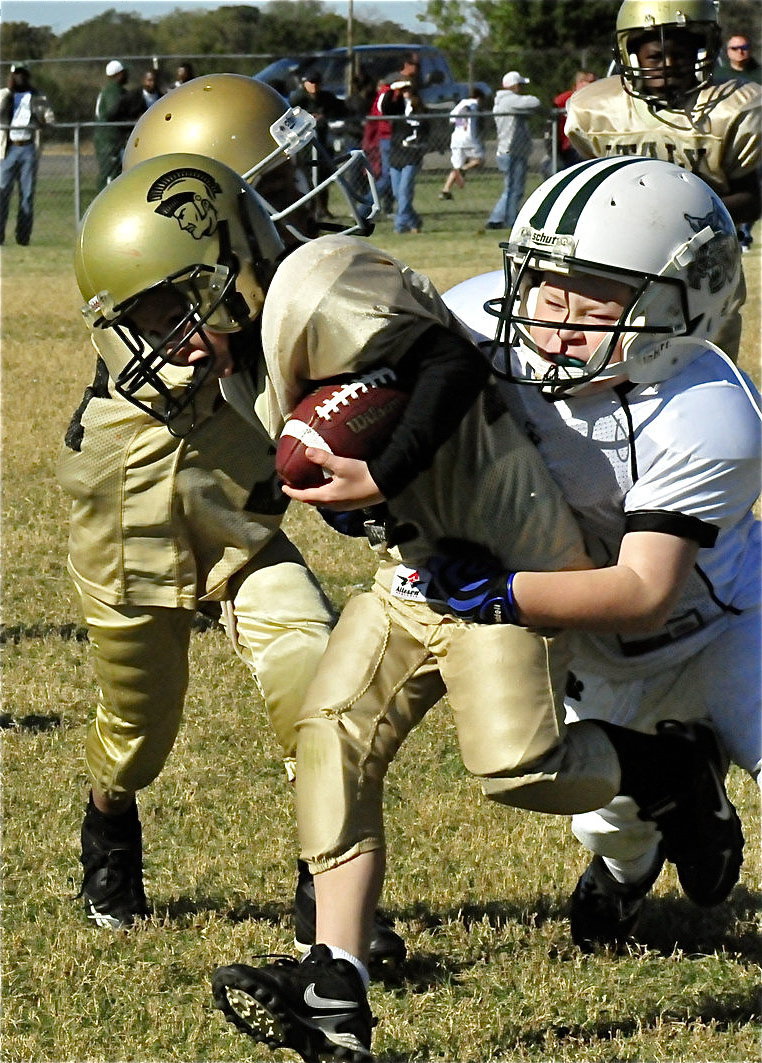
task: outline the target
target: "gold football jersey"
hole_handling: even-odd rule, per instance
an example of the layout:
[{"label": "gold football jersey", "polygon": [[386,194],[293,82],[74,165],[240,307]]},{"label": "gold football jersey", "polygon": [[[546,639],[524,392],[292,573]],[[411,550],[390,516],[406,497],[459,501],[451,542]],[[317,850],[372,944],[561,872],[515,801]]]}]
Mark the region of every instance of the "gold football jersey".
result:
[{"label": "gold football jersey", "polygon": [[760,164],[762,87],[756,84],[730,81],[703,89],[697,94],[693,108],[684,110],[654,109],[624,91],[619,77],[610,77],[589,84],[573,94],[567,104],[566,133],[576,150],[585,158],[605,157],[609,155],[640,155],[671,162],[700,176],[720,197],[728,194],[730,181],[753,172]]},{"label": "gold football jersey", "polygon": [[[112,390],[109,397],[91,397],[81,417],[83,432],[80,450],[64,447],[58,463],[58,480],[72,499],[68,565],[77,583],[100,601],[113,605],[141,605],[193,609],[200,600],[224,598],[228,581],[276,534],[288,501],[278,487],[274,466],[274,447],[261,426],[244,421],[220,396],[217,379],[209,380],[198,393],[195,408],[196,426],[181,439]],[[109,353],[109,341],[104,333],[96,350]]]},{"label": "gold football jersey", "polygon": [[[434,321],[460,332],[464,327],[454,319],[428,278],[362,240],[338,236],[319,239],[293,252],[279,268],[269,290],[263,318],[262,335],[269,382],[271,431],[277,431],[311,382],[346,372],[361,372],[380,365],[393,365]],[[435,552],[442,537],[456,537],[484,545],[509,568],[540,570],[586,566],[585,554],[577,525],[536,450],[512,420],[494,389],[486,388],[451,438],[438,450],[431,468],[423,472],[389,506],[393,519],[415,531],[390,557],[417,565]]]}]

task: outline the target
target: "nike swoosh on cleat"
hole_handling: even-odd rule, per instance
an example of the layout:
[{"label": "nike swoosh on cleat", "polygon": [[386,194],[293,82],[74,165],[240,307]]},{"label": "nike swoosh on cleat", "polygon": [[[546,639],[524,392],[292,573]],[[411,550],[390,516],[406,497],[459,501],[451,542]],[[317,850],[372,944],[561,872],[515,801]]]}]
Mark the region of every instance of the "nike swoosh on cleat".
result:
[{"label": "nike swoosh on cleat", "polygon": [[357,1010],[359,1005],[356,1001],[328,998],[320,996],[316,991],[315,983],[311,983],[307,987],[304,993],[304,1000],[308,1007],[331,1009],[346,1009]]},{"label": "nike swoosh on cleat", "polygon": [[709,769],[716,787],[719,808],[714,811],[717,818],[723,821],[729,821],[732,817],[732,809],[729,801],[725,794],[723,785],[719,775],[714,766],[710,764]]}]

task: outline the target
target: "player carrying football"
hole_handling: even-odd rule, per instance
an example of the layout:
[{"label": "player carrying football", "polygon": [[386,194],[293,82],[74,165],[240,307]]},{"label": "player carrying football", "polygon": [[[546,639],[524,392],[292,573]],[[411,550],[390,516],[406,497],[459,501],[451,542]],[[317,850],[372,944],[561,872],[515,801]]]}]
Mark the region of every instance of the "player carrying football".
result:
[{"label": "player carrying football", "polygon": [[[314,874],[317,903],[316,945],[301,964],[285,960],[258,967],[234,963],[215,972],[212,985],[218,1006],[235,1025],[266,1045],[291,1047],[307,1061],[333,1057],[359,1063],[371,1059],[371,1016],[365,992],[370,925],[384,877],[383,778],[401,743],[445,692],[452,708],[463,761],[491,797],[522,808],[565,814],[589,811],[619,796],[633,801],[641,817],[662,831],[666,856],[676,864],[685,891],[701,902],[722,900],[738,878],[743,841],[738,820],[722,786],[718,747],[708,727],[671,721],[651,735],[596,718],[564,723],[562,705],[567,665],[566,636],[520,623],[509,580],[486,602],[480,594],[465,617],[458,617],[441,589],[470,566],[527,571],[538,580],[607,580],[607,572],[591,572],[574,525],[534,445],[517,427],[492,380],[455,431],[407,488],[387,502],[384,549],[373,589],[350,600],[333,632],[297,725],[296,800],[300,847]],[[402,360],[432,311],[441,316],[441,302],[423,277],[371,247],[346,237],[327,237],[299,249],[280,266],[269,289],[262,317],[262,339],[272,394],[270,429],[277,431],[301,394],[316,378]],[[368,467],[354,481],[350,469],[365,462],[308,451],[335,479],[324,487],[287,493],[306,502],[341,504],[337,475],[350,484],[362,482]],[[375,500],[379,489],[371,474],[365,500],[350,487],[351,506]],[[666,599],[638,624],[655,624]]]}]

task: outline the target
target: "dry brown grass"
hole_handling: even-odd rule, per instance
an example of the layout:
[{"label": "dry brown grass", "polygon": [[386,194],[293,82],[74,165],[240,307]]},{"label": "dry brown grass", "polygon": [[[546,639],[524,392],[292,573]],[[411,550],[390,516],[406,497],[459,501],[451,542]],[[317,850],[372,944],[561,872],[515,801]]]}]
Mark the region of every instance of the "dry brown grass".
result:
[{"label": "dry brown grass", "polygon": [[[18,722],[34,714],[47,730],[17,727],[4,736],[4,999],[2,1059],[10,1063],[251,1060],[271,1057],[226,1027],[211,1007],[207,980],[213,966],[270,951],[289,951],[294,842],[291,802],[255,686],[217,631],[193,637],[192,680],[184,729],[167,769],[142,798],[149,889],[157,916],[130,935],[101,933],[86,926],[74,896],[78,885],[77,836],[86,789],[82,744],[95,693],[85,645],[62,637],[79,619],[65,569],[67,505],[53,478],[55,459],[67,420],[91,371],[92,359],[78,316],[68,248],[5,248],[3,267],[4,619],[6,626],[4,709]],[[750,840],[742,880],[729,903],[706,912],[682,900],[672,871],[662,875],[641,927],[645,947],[621,958],[580,956],[570,945],[565,902],[586,859],[562,818],[533,816],[484,804],[460,765],[449,714],[442,705],[410,740],[390,772],[387,800],[391,858],[386,903],[408,941],[412,959],[402,984],[373,987],[373,1005],[380,1017],[375,1046],[383,1063],[517,1061],[744,1061],[758,1058],[759,848],[754,787],[737,770],[731,774],[732,793],[743,814]],[[385,222],[376,241],[424,270],[442,287],[499,264],[494,241],[469,223],[455,233],[433,222],[420,237],[392,237]],[[369,576],[372,561],[357,543],[343,546],[310,515],[293,511],[288,524],[338,601]],[[759,242],[745,259],[750,283],[744,366],[758,369]]]}]

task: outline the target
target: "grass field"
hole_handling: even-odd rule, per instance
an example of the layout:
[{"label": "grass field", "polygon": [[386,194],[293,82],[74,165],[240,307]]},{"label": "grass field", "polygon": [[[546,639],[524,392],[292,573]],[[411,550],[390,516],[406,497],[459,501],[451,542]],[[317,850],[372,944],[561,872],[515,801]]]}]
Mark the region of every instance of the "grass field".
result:
[{"label": "grass field", "polygon": [[[211,1007],[208,974],[217,964],[290,949],[295,842],[290,795],[255,685],[216,628],[192,639],[192,679],[184,728],[165,773],[141,796],[148,887],[156,916],[128,935],[97,931],[87,926],[75,896],[79,885],[78,832],[87,791],[82,746],[94,700],[94,682],[65,565],[67,505],[55,482],[54,467],[66,423],[93,368],[71,272],[70,204],[63,195],[58,203],[42,197],[33,246],[3,248],[3,404],[4,674],[3,739],[4,849],[2,1050],[3,1063],[202,1063],[272,1058],[229,1027]],[[567,899],[587,859],[561,817],[543,817],[488,805],[461,766],[448,709],[442,704],[410,739],[390,772],[387,794],[390,863],[385,905],[409,943],[410,961],[401,980],[373,987],[372,1004],[380,1020],[374,1042],[381,1063],[516,1061],[689,1061],[737,1063],[759,1059],[760,849],[754,787],[737,769],[731,771],[730,790],[743,816],[747,837],[746,865],[729,902],[706,912],[683,900],[672,869],[662,874],[641,924],[642,947],[622,957],[579,955],[568,938]],[[500,266],[495,236],[481,228],[497,184],[485,178],[450,205],[437,202],[434,180],[419,189],[424,233],[396,238],[388,221],[381,222],[374,241],[430,275],[442,290],[475,273]],[[361,544],[339,541],[308,512],[293,509],[287,524],[337,604],[369,579],[373,560]],[[759,356],[760,226],[753,251],[743,258],[750,289],[742,364],[756,374]]]}]

